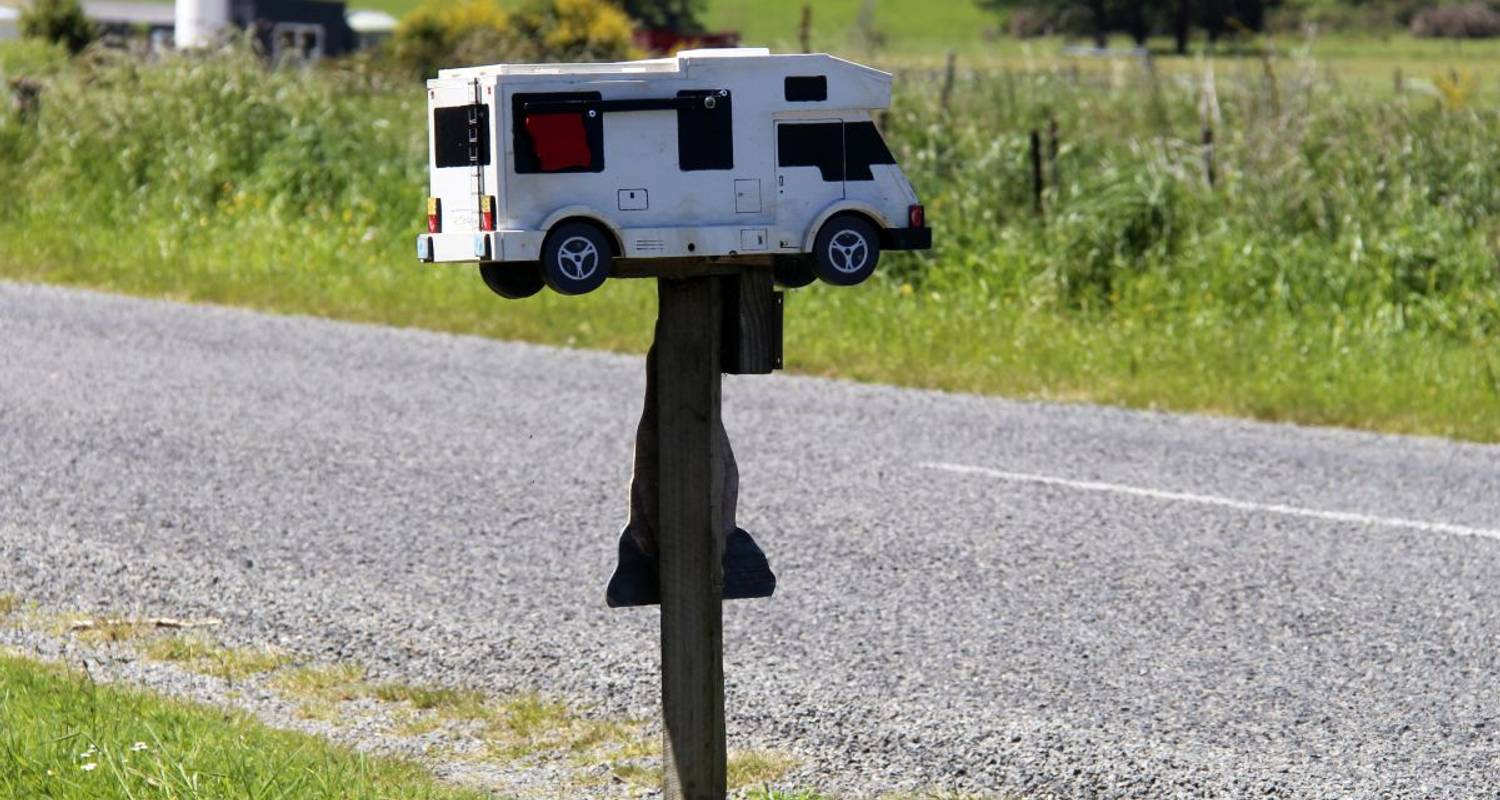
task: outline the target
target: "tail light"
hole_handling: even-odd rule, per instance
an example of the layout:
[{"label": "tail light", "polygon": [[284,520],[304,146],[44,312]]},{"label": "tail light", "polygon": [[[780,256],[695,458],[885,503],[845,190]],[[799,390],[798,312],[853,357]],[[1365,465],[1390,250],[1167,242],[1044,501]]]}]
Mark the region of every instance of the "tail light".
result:
[{"label": "tail light", "polygon": [[428,232],[432,234],[441,233],[440,199],[436,197],[429,197],[427,203],[427,222]]},{"label": "tail light", "polygon": [[480,230],[485,231],[491,231],[495,230],[495,200],[494,196],[482,196],[480,206]]},{"label": "tail light", "polygon": [[909,206],[908,215],[909,228],[921,228],[925,227],[925,211],[922,205],[918,204]]}]

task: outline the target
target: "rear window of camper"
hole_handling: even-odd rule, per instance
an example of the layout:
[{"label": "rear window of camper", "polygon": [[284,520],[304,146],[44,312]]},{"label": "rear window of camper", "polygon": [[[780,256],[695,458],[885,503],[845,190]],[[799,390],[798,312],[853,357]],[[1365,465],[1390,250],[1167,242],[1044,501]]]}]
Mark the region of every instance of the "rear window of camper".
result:
[{"label": "rear window of camper", "polygon": [[482,103],[462,106],[438,108],[433,111],[433,136],[435,165],[440,168],[485,165],[490,164],[489,119],[489,108]]}]

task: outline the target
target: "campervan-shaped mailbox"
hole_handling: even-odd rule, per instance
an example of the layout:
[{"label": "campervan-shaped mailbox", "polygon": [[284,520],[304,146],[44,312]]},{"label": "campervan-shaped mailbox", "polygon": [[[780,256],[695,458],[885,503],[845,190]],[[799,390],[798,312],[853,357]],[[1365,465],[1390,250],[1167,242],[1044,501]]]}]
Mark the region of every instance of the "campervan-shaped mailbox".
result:
[{"label": "campervan-shaped mailbox", "polygon": [[418,256],[425,262],[478,262],[486,284],[504,297],[526,297],[546,286],[568,295],[589,292],[610,277],[616,259],[715,259],[770,256],[783,285],[801,286],[817,278],[836,285],[854,285],[872,275],[882,250],[927,249],[931,241],[922,206],[875,125],[871,112],[890,106],[891,75],[827,55],[773,55],[764,49],[686,50],[671,58],[604,64],[499,65],[445,70],[428,82],[430,191],[426,232],[417,239]]}]

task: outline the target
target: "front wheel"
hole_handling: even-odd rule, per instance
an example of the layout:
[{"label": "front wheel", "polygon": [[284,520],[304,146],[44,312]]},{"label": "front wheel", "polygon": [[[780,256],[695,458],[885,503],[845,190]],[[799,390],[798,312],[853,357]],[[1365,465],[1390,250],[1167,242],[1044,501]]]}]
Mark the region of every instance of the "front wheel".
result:
[{"label": "front wheel", "polygon": [[546,285],[561,294],[570,295],[584,294],[597,288],[608,278],[612,268],[612,249],[607,235],[595,225],[585,222],[570,222],[556,227],[547,238],[542,249],[541,273]]},{"label": "front wheel", "polygon": [[544,286],[539,262],[482,262],[479,266],[479,272],[487,287],[499,296],[509,299],[523,299],[537,294]]},{"label": "front wheel", "polygon": [[881,253],[875,227],[862,217],[852,214],[838,214],[825,223],[815,239],[813,264],[814,270],[824,282],[841,286],[852,286],[860,283],[873,275]]}]

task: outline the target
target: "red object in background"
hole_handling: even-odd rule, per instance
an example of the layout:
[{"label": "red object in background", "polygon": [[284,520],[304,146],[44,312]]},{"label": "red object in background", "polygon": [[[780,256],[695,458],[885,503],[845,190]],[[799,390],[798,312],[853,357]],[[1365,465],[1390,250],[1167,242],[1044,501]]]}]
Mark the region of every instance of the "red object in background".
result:
[{"label": "red object in background", "polygon": [[913,205],[909,207],[909,227],[914,228],[920,228],[925,227],[925,208],[921,205]]},{"label": "red object in background", "polygon": [[582,115],[578,113],[554,113],[550,114],[531,114],[526,117],[525,124],[542,171],[551,172],[574,168],[589,168],[592,162]]},{"label": "red object in background", "polygon": [[655,54],[665,54],[684,49],[711,48],[730,48],[739,46],[740,36],[737,31],[727,31],[697,34],[684,34],[669,28],[650,28],[637,30],[634,36],[634,42],[637,47]]}]

